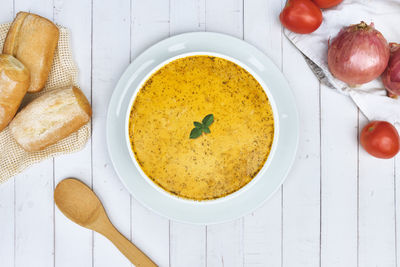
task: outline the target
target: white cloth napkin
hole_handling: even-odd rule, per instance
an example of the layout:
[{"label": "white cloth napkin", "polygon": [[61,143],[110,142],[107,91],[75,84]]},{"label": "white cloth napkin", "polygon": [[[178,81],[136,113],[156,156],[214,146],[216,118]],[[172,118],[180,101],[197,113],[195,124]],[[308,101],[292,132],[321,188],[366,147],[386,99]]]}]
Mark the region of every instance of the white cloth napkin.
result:
[{"label": "white cloth napkin", "polygon": [[374,23],[376,29],[381,32],[388,42],[395,42],[400,43],[400,0],[345,0],[340,4],[332,9],[323,10],[323,22],[319,29],[311,34],[297,34],[285,29],[285,34],[293,43],[305,56],[308,63],[313,71],[322,83],[341,92],[350,96],[364,114],[370,120],[383,120],[388,121],[394,124],[400,125],[400,99],[393,99],[386,96],[386,92],[380,78],[356,88],[351,88],[346,84],[333,77],[328,68],[327,60],[328,40],[334,38],[343,27],[353,24],[357,24],[361,21],[365,21],[367,24]]}]

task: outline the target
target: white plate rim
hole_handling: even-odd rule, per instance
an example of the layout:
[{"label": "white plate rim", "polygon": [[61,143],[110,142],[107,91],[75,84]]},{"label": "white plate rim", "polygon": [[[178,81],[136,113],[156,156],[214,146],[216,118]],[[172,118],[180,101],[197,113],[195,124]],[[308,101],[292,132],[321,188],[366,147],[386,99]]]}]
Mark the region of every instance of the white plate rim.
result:
[{"label": "white plate rim", "polygon": [[[196,224],[210,224],[233,220],[254,210],[270,198],[283,182],[287,175],[295,158],[298,144],[299,132],[299,121],[295,101],[288,84],[283,75],[270,59],[257,49],[244,41],[223,34],[207,32],[197,32],[177,35],[163,40],[149,48],[133,61],[124,72],[116,86],[109,104],[106,131],[107,146],[112,163],[121,181],[132,195],[146,207],[162,216],[178,221]],[[140,82],[146,74],[159,64],[169,58],[182,54],[198,51],[222,54],[242,62],[251,68],[267,86],[276,104],[279,116],[279,124],[282,132],[282,125],[284,132],[280,133],[278,145],[269,166],[268,171],[263,174],[258,183],[249,188],[242,194],[223,202],[212,202],[202,205],[193,205],[193,203],[183,203],[164,196],[148,184],[144,186],[145,181],[132,162],[127,148],[124,144],[125,114],[126,110],[129,106],[129,100],[136,89],[134,85]]]}]

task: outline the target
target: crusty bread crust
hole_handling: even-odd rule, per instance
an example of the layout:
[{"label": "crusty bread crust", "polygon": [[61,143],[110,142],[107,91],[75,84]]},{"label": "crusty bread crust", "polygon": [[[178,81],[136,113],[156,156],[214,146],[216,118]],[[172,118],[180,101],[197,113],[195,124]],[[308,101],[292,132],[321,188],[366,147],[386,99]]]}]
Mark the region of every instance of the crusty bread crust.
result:
[{"label": "crusty bread crust", "polygon": [[30,84],[30,74],[28,69],[24,65],[11,55],[0,54],[0,131],[2,131],[9,123],[12,119],[16,113],[20,105],[22,100],[26,93]]},{"label": "crusty bread crust", "polygon": [[10,124],[11,134],[19,145],[26,151],[32,152],[41,150],[63,139],[71,134],[87,123],[91,116],[91,108],[84,94],[77,87],[70,87],[55,90],[48,92],[34,100],[21,110]]},{"label": "crusty bread crust", "polygon": [[59,31],[56,25],[47,19],[34,14],[23,12],[19,12],[12,24],[6,38],[3,49],[3,53],[13,55],[23,63],[31,72],[31,84],[27,92],[37,92],[42,90],[46,83],[53,61],[54,53],[58,43],[59,35]]},{"label": "crusty bread crust", "polygon": [[78,102],[78,103],[84,112],[89,115],[90,118],[92,114],[92,110],[89,102],[86,97],[80,89],[76,87],[72,87],[73,92]]}]

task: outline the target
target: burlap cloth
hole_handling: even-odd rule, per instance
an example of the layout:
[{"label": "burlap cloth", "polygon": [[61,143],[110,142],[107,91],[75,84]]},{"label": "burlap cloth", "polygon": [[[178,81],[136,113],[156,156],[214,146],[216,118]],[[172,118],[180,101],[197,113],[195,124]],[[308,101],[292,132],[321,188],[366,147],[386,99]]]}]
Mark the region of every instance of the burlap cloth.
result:
[{"label": "burlap cloth", "polygon": [[[19,173],[31,165],[51,157],[58,155],[71,153],[82,149],[91,135],[90,122],[78,131],[72,134],[68,137],[49,147],[39,152],[26,152],[15,142],[11,135],[8,127],[0,133],[0,184],[3,183],[13,176]],[[73,60],[70,45],[70,37],[68,29],[58,26],[60,32],[60,36],[57,49],[55,55],[53,65],[46,86],[42,92],[34,94],[28,94],[24,99],[23,103],[27,103],[43,93],[58,88],[73,85],[78,86],[78,70]],[[11,23],[0,24],[0,52],[2,50],[5,39]]]}]

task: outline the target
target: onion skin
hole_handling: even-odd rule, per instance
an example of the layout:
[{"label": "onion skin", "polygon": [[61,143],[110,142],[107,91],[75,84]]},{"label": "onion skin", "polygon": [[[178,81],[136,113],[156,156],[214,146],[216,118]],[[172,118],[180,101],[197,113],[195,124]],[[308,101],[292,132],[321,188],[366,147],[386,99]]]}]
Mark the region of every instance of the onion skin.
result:
[{"label": "onion skin", "polygon": [[388,92],[388,95],[393,98],[397,98],[398,95],[400,95],[400,45],[396,43],[390,43],[391,56],[390,57],[389,63],[385,71],[382,76],[382,81],[385,87]]},{"label": "onion skin", "polygon": [[390,55],[390,51],[388,43],[381,33],[375,29],[372,23],[368,26],[364,21],[359,24],[351,25],[342,29],[329,46],[328,51],[328,65],[331,72],[336,78],[346,83],[352,87],[369,82],[379,77],[384,71],[388,63]]}]

